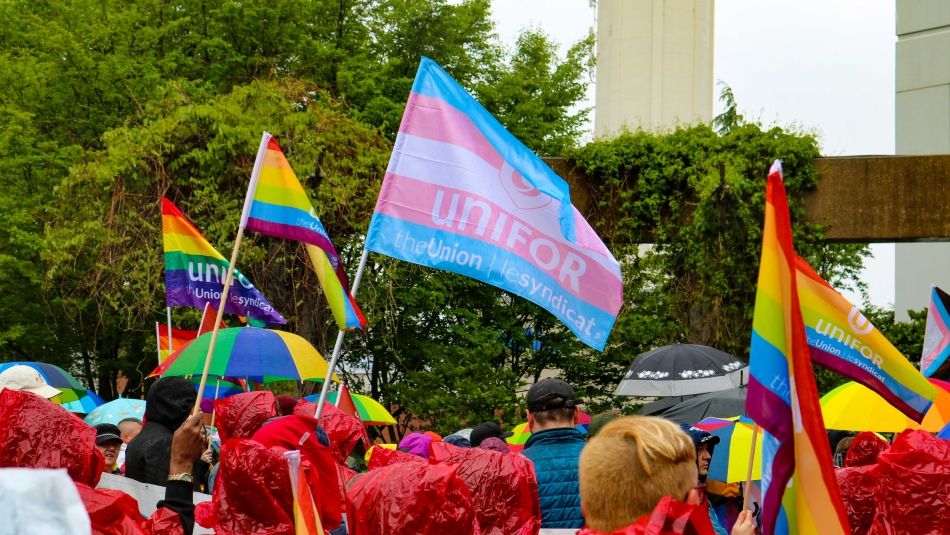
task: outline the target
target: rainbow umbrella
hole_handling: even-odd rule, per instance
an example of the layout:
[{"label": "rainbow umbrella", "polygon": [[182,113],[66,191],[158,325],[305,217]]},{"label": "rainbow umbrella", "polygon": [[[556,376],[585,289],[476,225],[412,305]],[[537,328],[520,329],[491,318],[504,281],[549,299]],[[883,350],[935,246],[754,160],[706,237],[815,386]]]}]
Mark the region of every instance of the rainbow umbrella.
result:
[{"label": "rainbow umbrella", "polygon": [[899,432],[905,429],[921,429],[934,433],[940,431],[950,420],[950,383],[934,379],[927,379],[937,387],[936,399],[920,424],[913,421],[873,391],[856,382],[848,382],[836,388],[821,398],[820,402],[825,428],[854,431]]},{"label": "rainbow umbrella", "polygon": [[[396,425],[396,420],[383,405],[376,400],[369,396],[352,393],[350,393],[360,418],[364,425]],[[336,403],[337,392],[328,392],[327,399],[329,403]],[[308,401],[317,402],[319,398],[319,394],[304,397]]]},{"label": "rainbow umbrella", "polygon": [[[202,398],[207,399],[222,399],[245,391],[244,387],[238,383],[236,379],[230,378],[221,378],[209,376],[206,385]],[[192,383],[197,391],[200,385],[200,374],[186,379]]]},{"label": "rainbow umbrella", "polygon": [[[90,390],[87,390],[87,394],[75,401],[60,403],[63,408],[70,412],[81,414],[87,414],[96,408],[104,404],[106,402],[96,394]],[[56,397],[58,398],[62,396],[61,395]]]},{"label": "rainbow umbrella", "polygon": [[[312,345],[299,336],[288,332],[251,327],[220,329],[208,376],[221,377],[234,377],[264,383],[287,380],[300,381],[322,381],[326,375],[328,364]],[[161,376],[201,376],[213,332],[205,333],[181,348],[163,363]],[[333,380],[339,382],[339,378],[334,373]],[[208,384],[213,386],[214,381],[209,379]]]},{"label": "rainbow umbrella", "polygon": [[87,395],[87,389],[84,385],[68,372],[58,366],[42,362],[24,361],[18,361],[16,362],[9,362],[0,364],[0,372],[16,365],[25,365],[37,370],[47,383],[54,388],[61,390],[61,394],[50,399],[55,402],[62,405],[67,402],[76,401]]},{"label": "rainbow umbrella", "polygon": [[108,402],[98,407],[89,413],[84,419],[85,422],[92,426],[102,423],[106,423],[117,424],[124,419],[129,418],[136,418],[141,421],[144,415],[146,403],[145,400],[124,398],[118,398],[118,399]]},{"label": "rainbow umbrella", "polygon": [[[720,438],[720,442],[714,447],[707,478],[727,483],[745,481],[747,476],[753,428],[754,424],[750,419],[737,417],[727,419],[710,417],[701,421],[693,426]],[[760,428],[756,443],[756,451],[752,469],[752,480],[761,480],[761,449],[762,437]]]}]

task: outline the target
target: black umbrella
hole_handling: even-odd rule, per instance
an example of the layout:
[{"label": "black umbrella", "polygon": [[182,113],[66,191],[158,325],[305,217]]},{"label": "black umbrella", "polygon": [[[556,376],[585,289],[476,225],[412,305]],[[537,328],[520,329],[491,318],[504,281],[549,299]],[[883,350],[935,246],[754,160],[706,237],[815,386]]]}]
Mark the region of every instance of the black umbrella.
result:
[{"label": "black umbrella", "polygon": [[627,373],[616,389],[615,395],[636,396],[677,396],[706,393],[736,388],[744,383],[747,365],[728,354],[707,346],[691,344],[672,344],[651,350],[636,357]]},{"label": "black umbrella", "polygon": [[743,415],[745,411],[746,387],[709,393],[689,399],[655,415],[660,416],[676,422],[692,425],[708,417],[727,418]]}]

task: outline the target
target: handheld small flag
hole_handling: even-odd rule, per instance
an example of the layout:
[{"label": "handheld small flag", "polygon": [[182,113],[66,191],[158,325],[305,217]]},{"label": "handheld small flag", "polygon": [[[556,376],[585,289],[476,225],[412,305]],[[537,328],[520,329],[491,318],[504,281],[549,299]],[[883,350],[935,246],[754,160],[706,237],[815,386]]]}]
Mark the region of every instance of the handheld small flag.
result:
[{"label": "handheld small flag", "polygon": [[179,349],[198,336],[198,330],[191,330],[172,328],[171,333],[171,340],[172,348],[169,348],[169,344],[168,327],[162,323],[156,322],[156,336],[158,341],[159,363],[162,364],[173,351]]},{"label": "handheld small flag", "polygon": [[[218,305],[220,299],[229,262],[215,249],[171,201],[162,197],[162,219],[167,306],[187,306],[203,309],[206,304]],[[282,324],[287,322],[244,275],[234,269],[234,282],[228,296],[225,312],[255,318],[274,324]]]},{"label": "handheld small flag", "polygon": [[241,226],[252,231],[284,239],[299,241],[307,244],[307,251],[336,321],[340,329],[364,329],[366,325],[365,318],[349,292],[348,282],[338,255],[314,209],[312,204],[276,140],[265,131],[250,183],[241,220]]},{"label": "handheld small flag", "polygon": [[337,394],[335,406],[343,413],[356,418],[360,420],[360,415],[346,384],[341,385]]},{"label": "handheld small flag", "polygon": [[571,203],[568,184],[500,124],[494,117],[433,61],[423,57],[413,85],[367,235],[366,249],[406,261],[468,276],[526,298],[554,314],[585,343],[602,351],[623,301],[620,266],[591,227]]},{"label": "handheld small flag", "polygon": [[921,362],[921,370],[925,376],[944,380],[950,379],[950,337],[950,295],[933,285],[931,293],[924,338]]},{"label": "handheld small flag", "polygon": [[754,313],[750,360],[750,380],[746,403],[747,414],[763,429],[762,452],[762,521],[765,534],[849,534],[849,526],[842,504],[832,465],[832,458],[825,430],[803,322],[796,279],[795,258],[789,214],[780,163],[776,160],[768,176],[762,250]]},{"label": "handheld small flag", "polygon": [[801,258],[796,256],[798,294],[811,357],[814,362],[866,386],[880,395],[909,418],[921,423],[937,394],[936,389],[881,332],[862,315],[860,310],[835,290]]},{"label": "handheld small flag", "polygon": [[295,535],[323,535],[322,523],[318,512],[305,474],[302,465],[299,451],[295,450],[283,453],[287,462],[293,494],[293,502]]}]

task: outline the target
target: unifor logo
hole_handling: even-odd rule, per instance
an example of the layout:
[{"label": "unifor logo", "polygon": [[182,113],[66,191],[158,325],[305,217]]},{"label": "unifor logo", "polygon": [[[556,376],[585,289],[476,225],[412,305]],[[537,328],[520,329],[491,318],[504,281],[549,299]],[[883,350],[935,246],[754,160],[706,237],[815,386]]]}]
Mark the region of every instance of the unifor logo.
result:
[{"label": "unifor logo", "polygon": [[505,190],[517,208],[528,210],[541,208],[549,204],[553,199],[537,189],[505,161],[500,171],[500,180]]},{"label": "unifor logo", "polygon": [[870,333],[874,328],[873,324],[868,320],[867,320],[856,306],[853,306],[848,316],[849,325],[856,334],[863,335]]}]

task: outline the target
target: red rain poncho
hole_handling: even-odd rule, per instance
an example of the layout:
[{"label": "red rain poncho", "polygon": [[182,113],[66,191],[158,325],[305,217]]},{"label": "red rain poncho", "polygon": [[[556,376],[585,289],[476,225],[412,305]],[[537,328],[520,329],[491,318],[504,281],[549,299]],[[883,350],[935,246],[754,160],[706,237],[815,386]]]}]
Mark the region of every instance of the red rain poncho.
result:
[{"label": "red rain poncho", "polygon": [[458,475],[466,484],[471,492],[482,535],[535,534],[540,531],[541,519],[537,483],[531,461],[518,454],[508,454],[477,448],[459,448],[443,442],[436,442],[431,445],[430,463],[458,464]]},{"label": "red rain poncho", "polygon": [[664,497],[658,503],[651,514],[641,517],[629,526],[613,531],[608,534],[588,528],[578,531],[576,535],[714,535],[714,531],[705,505],[690,505],[670,497]]},{"label": "red rain poncho", "polygon": [[361,475],[351,486],[347,493],[349,501],[347,508],[348,530],[349,535],[432,535],[465,534],[480,535],[476,514],[468,487],[457,477],[457,466],[439,464],[431,465],[420,462],[405,462],[373,470]]},{"label": "red rain poncho", "polygon": [[860,432],[853,440],[848,449],[844,464],[845,467],[857,467],[877,464],[878,456],[887,449],[889,444],[873,432]]},{"label": "red rain poncho", "polygon": [[230,397],[216,400],[214,406],[216,424],[222,444],[233,438],[249,438],[269,419],[276,415],[274,394],[268,391],[256,391],[254,392],[241,393]]},{"label": "red rain poncho", "polygon": [[340,476],[331,449],[320,443],[315,435],[318,421],[313,418],[294,414],[276,419],[266,424],[253,434],[253,440],[267,447],[275,447],[283,451],[300,450],[302,459],[310,464],[311,491],[325,527],[336,527],[342,522],[343,504],[345,500],[345,488],[339,484]]},{"label": "red rain poncho", "polygon": [[877,478],[874,472],[876,465],[867,465],[842,468],[835,471],[836,479],[839,487],[844,509],[847,515],[852,535],[865,535],[869,532],[874,518],[876,507],[874,496]]},{"label": "red rain poncho", "polygon": [[[329,439],[334,457],[338,463],[343,464],[357,445],[362,444],[365,450],[369,448],[370,442],[365,427],[359,419],[344,413],[331,404],[325,403],[324,409],[320,422]],[[294,410],[294,414],[306,416],[311,418],[315,416],[316,404],[304,401],[299,403]]]},{"label": "red rain poncho", "polygon": [[374,446],[367,463],[368,470],[372,470],[400,463],[407,463],[425,464],[427,461],[421,457],[408,453],[396,450],[392,450],[379,446]]},{"label": "red rain poncho", "polygon": [[947,533],[950,516],[950,441],[939,439],[924,431],[918,430],[906,430],[897,436],[889,449],[880,454],[874,474],[878,477],[875,490],[876,513],[870,533],[876,535],[903,533],[914,534]]},{"label": "red rain poncho", "polygon": [[100,479],[104,463],[103,456],[95,445],[96,430],[58,405],[31,393],[2,389],[0,393],[0,434],[0,467],[47,468],[65,468],[73,480],[90,517],[94,534],[111,535],[180,535],[184,533],[178,513],[166,508],[158,508],[149,519],[142,518],[135,499],[119,491],[93,488]]}]

